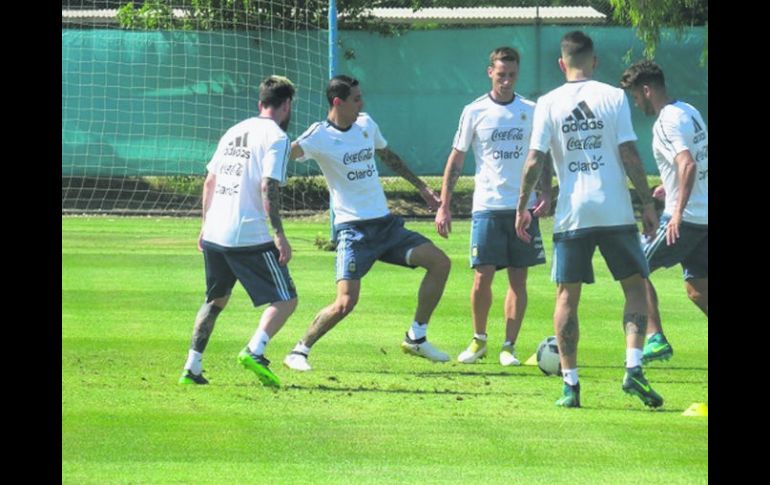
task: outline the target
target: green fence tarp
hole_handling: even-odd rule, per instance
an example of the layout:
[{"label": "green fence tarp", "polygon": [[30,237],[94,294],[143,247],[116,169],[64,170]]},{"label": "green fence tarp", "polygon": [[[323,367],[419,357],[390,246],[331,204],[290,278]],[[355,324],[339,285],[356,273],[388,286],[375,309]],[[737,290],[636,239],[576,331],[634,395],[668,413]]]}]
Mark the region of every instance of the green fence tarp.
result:
[{"label": "green fence tarp", "polygon": [[[311,122],[325,118],[326,106],[324,91],[327,78],[326,33],[140,32],[62,29],[62,174],[66,176],[105,176],[203,174],[220,136],[229,126],[256,113],[259,80],[270,73],[286,74],[299,86],[290,136],[297,137]],[[338,64],[338,71],[360,79],[366,110],[376,119],[391,147],[421,175],[441,175],[463,106],[489,90],[490,83],[486,73],[489,51],[505,44],[518,48],[522,57],[517,92],[532,100],[565,82],[557,64],[560,37],[575,26],[517,26],[411,32],[390,38],[364,32],[340,32],[341,48]],[[699,65],[706,29],[692,27],[679,37],[671,30],[664,31],[655,59],[664,68],[669,93],[696,106],[708,122],[708,69]],[[623,56],[632,48],[632,61],[641,57],[642,47],[631,28],[590,26],[581,28],[593,38],[599,61],[595,79],[616,85],[627,64]],[[631,108],[639,149],[649,173],[657,173],[650,148],[652,119]],[[473,174],[473,156],[469,156],[463,173]],[[307,173],[307,167],[292,164],[290,173]]]}]

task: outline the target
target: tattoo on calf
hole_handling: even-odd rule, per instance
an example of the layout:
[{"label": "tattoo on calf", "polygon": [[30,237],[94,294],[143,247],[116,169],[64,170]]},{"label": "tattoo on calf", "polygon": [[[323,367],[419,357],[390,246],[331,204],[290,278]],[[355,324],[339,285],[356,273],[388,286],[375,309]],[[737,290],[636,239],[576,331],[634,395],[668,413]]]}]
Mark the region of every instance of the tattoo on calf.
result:
[{"label": "tattoo on calf", "polygon": [[196,351],[202,353],[206,347],[213,330],[216,319],[223,309],[216,306],[212,303],[204,303],[200,309],[196,317],[192,339],[191,348]]},{"label": "tattoo on calf", "polygon": [[578,341],[579,332],[578,321],[576,317],[569,317],[566,323],[559,331],[558,340],[560,353],[566,356],[571,356],[576,354]]},{"label": "tattoo on calf", "polygon": [[647,324],[647,315],[635,313],[625,313],[623,323],[625,335],[630,335],[634,334],[643,336],[646,334]]}]

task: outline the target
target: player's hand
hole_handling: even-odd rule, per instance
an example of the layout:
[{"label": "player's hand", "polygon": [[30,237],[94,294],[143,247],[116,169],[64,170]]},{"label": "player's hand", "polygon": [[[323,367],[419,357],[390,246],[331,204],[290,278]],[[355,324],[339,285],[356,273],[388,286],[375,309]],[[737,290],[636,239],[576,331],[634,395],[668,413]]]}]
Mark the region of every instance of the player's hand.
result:
[{"label": "player's hand", "polygon": [[543,217],[547,216],[550,212],[551,202],[551,193],[541,193],[538,197],[535,204],[533,212],[535,216],[539,217]]},{"label": "player's hand", "polygon": [[202,242],[203,233],[203,229],[201,229],[201,230],[198,237],[197,243],[197,247],[198,251],[202,252],[203,251]]},{"label": "player's hand", "polygon": [[643,234],[649,238],[653,238],[659,223],[659,220],[655,209],[654,204],[651,203],[643,205],[642,212]]},{"label": "player's hand", "polygon": [[436,194],[433,190],[426,186],[422,188],[419,192],[422,197],[428,205],[429,210],[434,211],[440,207],[441,203],[440,197]]},{"label": "player's hand", "polygon": [[517,211],[516,220],[516,231],[518,238],[525,242],[529,243],[533,240],[527,231],[532,221],[532,217],[528,210],[523,211]]},{"label": "player's hand", "polygon": [[435,217],[435,223],[437,231],[440,236],[444,238],[448,238],[448,235],[451,231],[451,224],[452,218],[450,209],[443,205],[438,208],[437,213]]},{"label": "player's hand", "polygon": [[280,232],[274,236],[274,240],[277,248],[279,252],[279,265],[284,266],[288,263],[292,256],[292,249],[284,233]]},{"label": "player's hand", "polygon": [[653,191],[652,196],[653,198],[659,200],[664,201],[666,196],[666,192],[664,186],[660,185],[655,187]]},{"label": "player's hand", "polygon": [[680,235],[681,215],[676,213],[672,215],[672,216],[666,227],[666,242],[668,246],[675,244]]}]

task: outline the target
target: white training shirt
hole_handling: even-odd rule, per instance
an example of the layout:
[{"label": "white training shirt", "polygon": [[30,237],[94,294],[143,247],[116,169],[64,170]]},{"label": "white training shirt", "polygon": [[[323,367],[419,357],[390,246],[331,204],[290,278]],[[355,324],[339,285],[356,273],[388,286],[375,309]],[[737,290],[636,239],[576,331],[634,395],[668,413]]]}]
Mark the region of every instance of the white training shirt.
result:
[{"label": "white training shirt", "polygon": [[208,171],[216,176],[216,185],[206,217],[203,232],[203,240],[227,247],[238,247],[258,245],[272,241],[267,225],[261,192],[262,179],[268,177],[285,184],[290,143],[286,133],[270,118],[255,117],[243,121],[230,128],[221,139],[214,155],[207,166]]},{"label": "white training shirt", "polygon": [[619,153],[619,144],[637,139],[632,126],[629,106],[624,90],[593,80],[586,80],[566,83],[539,98],[536,104],[530,148],[546,153],[550,149],[560,188],[554,221],[554,234],[593,228],[618,226],[635,224],[633,210],[625,172]]},{"label": "white training shirt", "polygon": [[666,105],[661,111],[653,127],[653,151],[666,193],[664,214],[672,215],[677,205],[679,186],[677,179],[677,169],[673,159],[680,153],[688,149],[697,166],[694,185],[683,214],[683,220],[695,224],[708,224],[708,140],[707,127],[699,112],[690,104],[680,101]]},{"label": "white training shirt", "polygon": [[326,179],[332,198],[335,224],[346,222],[385,217],[389,212],[384,192],[380,182],[375,160],[375,150],[387,147],[387,142],[381,133],[378,126],[368,114],[361,112],[357,119],[348,129],[343,131],[328,120],[312,124],[297,140],[304,153],[297,161],[316,160]]},{"label": "white training shirt", "polygon": [[[475,186],[473,194],[473,212],[485,210],[515,210],[517,206],[522,172],[529,145],[535,104],[514,93],[514,98],[506,103],[497,102],[487,93],[464,107],[454,139],[453,148],[466,153],[472,146],[475,159]],[[534,191],[529,201],[530,207],[536,199]]]}]

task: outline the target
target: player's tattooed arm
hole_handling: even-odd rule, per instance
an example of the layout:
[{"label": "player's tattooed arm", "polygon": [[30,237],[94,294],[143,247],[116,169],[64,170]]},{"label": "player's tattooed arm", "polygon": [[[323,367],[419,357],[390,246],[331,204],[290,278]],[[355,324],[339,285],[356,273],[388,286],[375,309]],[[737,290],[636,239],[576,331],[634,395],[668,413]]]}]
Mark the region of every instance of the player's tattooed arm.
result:
[{"label": "player's tattooed arm", "polygon": [[649,186],[648,186],[646,174],[644,170],[643,164],[633,141],[630,141],[619,144],[619,152],[628,177],[636,189],[638,195],[643,205],[653,205],[654,203]]},{"label": "player's tattooed arm", "polygon": [[392,171],[409,182],[419,190],[421,190],[427,187],[427,185],[407,167],[404,161],[395,153],[388,148],[376,149],[376,153],[385,165],[389,167]]},{"label": "player's tattooed arm", "polygon": [[279,234],[284,232],[280,215],[281,204],[279,183],[277,180],[270,178],[265,178],[262,182],[262,200],[264,209],[267,214],[275,234]]},{"label": "player's tattooed arm", "polygon": [[517,211],[522,212],[527,210],[527,203],[531,193],[541,177],[541,173],[545,164],[548,159],[548,155],[538,150],[529,150],[528,156],[523,169],[521,187],[517,209]]},{"label": "player's tattooed arm", "polygon": [[643,232],[648,238],[653,236],[658,225],[658,217],[650,189],[648,185],[642,162],[633,141],[630,141],[619,144],[619,152],[628,177],[632,182],[641,201],[642,205],[641,211],[643,228]]}]

